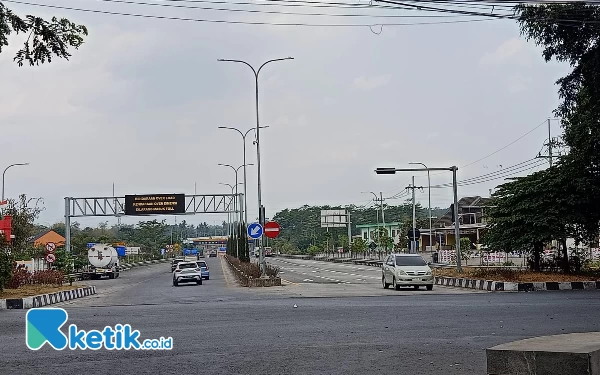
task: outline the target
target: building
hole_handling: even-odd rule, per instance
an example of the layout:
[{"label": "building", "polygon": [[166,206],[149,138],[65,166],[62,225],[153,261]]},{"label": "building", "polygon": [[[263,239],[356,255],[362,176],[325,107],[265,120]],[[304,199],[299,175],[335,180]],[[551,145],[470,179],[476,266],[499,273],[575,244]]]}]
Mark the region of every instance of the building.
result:
[{"label": "building", "polygon": [[395,244],[399,242],[399,238],[401,227],[401,223],[397,222],[392,222],[390,223],[385,223],[385,227],[383,224],[370,224],[356,225],[356,227],[360,232],[360,236],[366,243],[374,242],[374,234],[378,228],[384,228],[387,230],[388,234],[393,240]]},{"label": "building", "polygon": [[[485,213],[491,206],[491,198],[485,198],[480,196],[462,197],[458,202],[459,231],[460,237],[468,237],[472,243],[477,245],[481,243],[481,236],[485,233],[487,225]],[[453,211],[453,204],[444,215],[433,222],[433,232],[435,237],[434,244],[442,245],[442,248],[449,248],[455,245],[455,241]],[[423,241],[428,242],[428,230],[421,231]]]},{"label": "building", "polygon": [[46,244],[50,242],[54,243],[57,247],[65,245],[66,238],[62,236],[53,230],[49,230],[38,235],[33,238],[34,246],[46,246]]},{"label": "building", "polygon": [[[469,237],[474,244],[480,244],[481,240],[481,236],[485,233],[486,227],[486,220],[485,213],[491,206],[491,198],[486,198],[478,196],[462,197],[458,202],[459,231],[460,237]],[[451,206],[442,217],[435,219],[432,223],[433,228],[432,233],[432,243],[430,243],[429,232],[429,228],[419,228],[421,235],[419,241],[419,247],[421,251],[430,250],[432,245],[439,249],[449,249],[454,246],[455,242],[453,211],[453,206]],[[383,224],[365,224],[356,226],[360,231],[360,237],[368,243],[373,242],[373,234],[378,227],[383,227]],[[400,235],[406,236],[406,233],[402,233],[402,224],[398,222],[385,223],[385,228],[393,239],[396,245],[399,241]]]}]

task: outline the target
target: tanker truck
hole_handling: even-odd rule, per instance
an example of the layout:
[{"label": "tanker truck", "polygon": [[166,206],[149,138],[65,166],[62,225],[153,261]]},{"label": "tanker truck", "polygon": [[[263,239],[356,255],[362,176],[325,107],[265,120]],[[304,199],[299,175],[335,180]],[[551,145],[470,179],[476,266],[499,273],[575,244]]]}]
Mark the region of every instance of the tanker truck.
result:
[{"label": "tanker truck", "polygon": [[87,275],[89,279],[98,279],[104,276],[108,276],[108,278],[113,279],[119,277],[120,266],[118,254],[115,248],[107,244],[96,244],[88,249],[88,262],[89,260]]}]

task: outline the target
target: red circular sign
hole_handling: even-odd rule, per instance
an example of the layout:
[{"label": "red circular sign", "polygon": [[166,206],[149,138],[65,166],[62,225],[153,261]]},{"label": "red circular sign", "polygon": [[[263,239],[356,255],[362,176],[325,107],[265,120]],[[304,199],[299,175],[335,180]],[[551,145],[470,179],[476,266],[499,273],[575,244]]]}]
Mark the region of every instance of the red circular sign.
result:
[{"label": "red circular sign", "polygon": [[264,224],[264,235],[269,238],[275,238],[279,235],[280,231],[280,227],[278,223],[274,221],[270,221]]},{"label": "red circular sign", "polygon": [[51,253],[50,253],[46,255],[46,262],[50,263],[54,263],[56,259],[56,258],[55,254]]}]

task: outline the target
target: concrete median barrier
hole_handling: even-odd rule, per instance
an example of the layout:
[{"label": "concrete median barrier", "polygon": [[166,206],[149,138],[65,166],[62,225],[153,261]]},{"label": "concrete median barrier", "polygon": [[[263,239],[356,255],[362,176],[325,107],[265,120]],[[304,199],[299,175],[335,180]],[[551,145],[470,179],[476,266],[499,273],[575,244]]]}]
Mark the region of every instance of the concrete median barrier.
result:
[{"label": "concrete median barrier", "polygon": [[530,338],[496,346],[486,350],[488,375],[519,375],[533,374],[556,375],[574,374],[581,375],[600,375],[600,332],[589,332],[587,333],[577,333]]}]

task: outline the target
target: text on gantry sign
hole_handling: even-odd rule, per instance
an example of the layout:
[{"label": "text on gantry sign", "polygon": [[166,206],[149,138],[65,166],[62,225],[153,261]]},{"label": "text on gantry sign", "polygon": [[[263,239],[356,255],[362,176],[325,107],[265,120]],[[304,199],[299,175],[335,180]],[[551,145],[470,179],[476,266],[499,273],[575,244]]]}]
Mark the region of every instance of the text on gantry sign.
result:
[{"label": "text on gantry sign", "polygon": [[125,195],[125,215],[140,215],[163,214],[181,214],[185,213],[185,194],[159,194],[155,195]]}]

